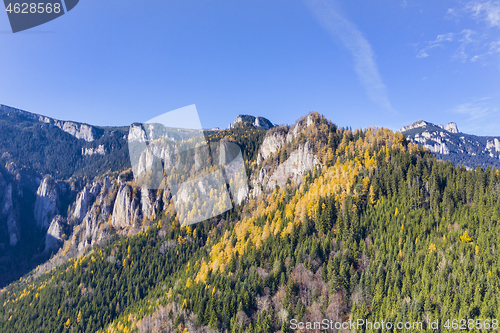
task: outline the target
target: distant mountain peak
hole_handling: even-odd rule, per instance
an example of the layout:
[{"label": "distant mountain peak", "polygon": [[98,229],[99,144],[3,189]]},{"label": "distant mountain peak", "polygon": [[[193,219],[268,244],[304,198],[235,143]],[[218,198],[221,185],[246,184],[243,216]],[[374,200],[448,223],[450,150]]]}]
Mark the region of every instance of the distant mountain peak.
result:
[{"label": "distant mountain peak", "polygon": [[471,135],[459,132],[458,126],[455,122],[451,122],[446,125],[437,125],[421,120],[407,126],[403,126],[400,130],[408,139],[415,143],[419,144],[433,152],[438,158],[458,164],[473,168],[480,166],[484,167],[489,166],[500,167],[500,137],[487,137]]},{"label": "distant mountain peak", "polygon": [[235,120],[232,124],[229,124],[229,128],[232,128],[236,126],[252,126],[261,129],[263,129],[267,130],[275,126],[270,122],[267,118],[261,117],[257,117],[250,115],[238,115]]},{"label": "distant mountain peak", "polygon": [[441,125],[436,125],[432,123],[424,121],[425,120],[418,120],[410,125],[401,127],[400,132],[406,132],[416,128],[433,127],[440,128],[454,134],[459,133],[457,124],[455,122],[451,122],[446,125],[447,126]]}]

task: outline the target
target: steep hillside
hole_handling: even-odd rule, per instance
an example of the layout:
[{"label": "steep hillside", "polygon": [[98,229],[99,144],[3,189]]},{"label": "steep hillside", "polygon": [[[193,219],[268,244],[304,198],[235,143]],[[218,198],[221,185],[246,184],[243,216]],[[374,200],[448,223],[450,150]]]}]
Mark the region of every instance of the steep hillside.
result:
[{"label": "steep hillside", "polygon": [[458,131],[458,126],[454,123],[449,123],[446,127],[435,125],[421,120],[399,130],[410,140],[423,146],[433,152],[436,157],[445,161],[450,161],[456,165],[463,165],[473,169],[479,166],[485,167],[489,166],[500,167],[500,137],[484,137],[466,134]]},{"label": "steep hillside", "polygon": [[[67,258],[106,238],[111,228],[132,228],[135,233],[143,224],[143,220],[155,218],[157,209],[163,209],[171,194],[140,188],[132,189],[133,176],[130,172],[130,163],[127,141],[130,128],[100,127],[77,123],[61,121],[5,106],[0,106],[0,261],[0,287],[18,278],[40,264],[45,262],[53,252],[57,252],[64,242],[70,242],[62,258]],[[265,134],[264,129],[243,122],[232,129],[205,131],[207,142],[217,142],[223,139],[240,145],[245,160],[255,160],[258,148]]]},{"label": "steep hillside", "polygon": [[[361,320],[392,322],[421,322],[423,329],[438,318],[445,329],[446,319],[482,319],[495,326],[500,313],[500,268],[497,245],[500,229],[500,172],[492,168],[471,170],[438,161],[426,150],[410,142],[401,134],[384,129],[350,130],[340,128],[316,113],[311,113],[290,126],[277,126],[263,133],[252,126],[236,129],[240,132],[213,133],[212,141],[231,138],[243,143],[254,138],[258,144],[247,148],[245,162],[250,188],[248,198],[229,211],[198,224],[180,226],[168,191],[145,191],[135,185],[130,171],[101,177],[78,194],[76,203],[70,208],[66,222],[55,221],[54,231],[62,222],[74,226],[71,236],[52,260],[0,292],[0,331],[74,332],[292,332],[296,322],[320,322],[325,318],[340,322]],[[49,198],[51,181],[47,180],[44,192]],[[309,331],[338,331],[331,326]]]},{"label": "steep hillside", "polygon": [[92,178],[107,172],[120,171],[130,166],[126,137],[128,133],[128,127],[99,127],[67,121],[61,121],[6,106],[0,104],[0,164],[12,163],[29,168],[43,177],[48,174],[58,179],[66,179],[77,176]]}]

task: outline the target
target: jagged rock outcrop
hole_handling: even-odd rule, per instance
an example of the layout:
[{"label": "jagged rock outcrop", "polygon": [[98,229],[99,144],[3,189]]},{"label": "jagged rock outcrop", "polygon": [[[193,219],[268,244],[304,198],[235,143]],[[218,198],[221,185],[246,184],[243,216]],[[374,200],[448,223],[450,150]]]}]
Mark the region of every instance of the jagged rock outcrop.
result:
[{"label": "jagged rock outcrop", "polygon": [[492,152],[500,152],[500,140],[496,138],[492,139],[494,140],[488,140],[486,145],[486,149]]},{"label": "jagged rock outcrop", "polygon": [[80,252],[86,248],[100,242],[100,241],[106,237],[109,232],[110,224],[110,219],[115,203],[114,196],[119,186],[120,186],[118,182],[113,181],[108,177],[104,177],[99,180],[94,182],[89,192],[87,204],[88,210],[85,214],[82,222],[77,228],[76,234],[78,235],[78,238],[74,237],[73,241]]},{"label": "jagged rock outcrop", "polygon": [[[66,132],[78,139],[82,139],[88,142],[94,141],[95,137],[95,131],[94,127],[86,124],[81,124],[68,121],[63,121],[55,120],[54,125],[58,127],[65,132]],[[46,118],[48,117],[43,117]]]},{"label": "jagged rock outcrop", "polygon": [[262,162],[262,161],[269,157],[280,149],[285,142],[285,138],[283,134],[278,132],[275,132],[265,137],[259,150],[257,162],[259,166]]},{"label": "jagged rock outcrop", "polygon": [[[298,120],[294,126],[290,127],[279,127],[268,132],[258,152],[257,163],[262,166],[258,173],[251,179],[251,189],[249,193],[250,197],[257,197],[265,190],[272,190],[277,185],[281,187],[285,186],[289,180],[297,185],[301,183],[305,173],[310,170],[319,165],[319,160],[314,153],[310,143],[298,144],[298,139],[301,134],[308,130],[310,126],[320,125],[318,122],[321,117],[317,113],[313,112],[308,115]],[[273,169],[270,165],[264,162],[282,149],[290,149],[295,147],[286,160]]]},{"label": "jagged rock outcrop", "polygon": [[289,179],[296,184],[301,183],[303,174],[312,169],[320,163],[317,158],[313,153],[308,141],[306,144],[293,151],[289,157],[284,163],[280,164],[268,180],[266,185],[267,189],[272,189],[277,185],[281,187],[284,187]]},{"label": "jagged rock outcrop", "polygon": [[89,156],[95,155],[96,154],[101,155],[105,155],[106,153],[104,146],[105,145],[100,145],[96,148],[82,148],[82,155]]},{"label": "jagged rock outcrop", "polygon": [[160,202],[157,198],[157,190],[152,190],[145,187],[140,189],[141,195],[141,200],[142,216],[149,219],[156,217],[156,212],[159,210]]},{"label": "jagged rock outcrop", "polygon": [[140,210],[140,199],[137,194],[137,188],[133,188],[130,186],[125,184],[120,186],[117,195],[113,210],[112,219],[112,223],[113,227],[122,228],[135,225],[133,224],[140,220],[141,213]]},{"label": "jagged rock outcrop", "polygon": [[[150,220],[153,218],[169,203],[170,195],[168,191],[164,191],[150,190],[146,188],[133,187],[127,182],[128,172],[122,174],[121,181],[114,180],[107,177],[95,181],[91,189],[85,188],[78,195],[73,214],[73,218],[77,219],[78,215],[83,216],[83,220],[76,228],[72,240],[79,252],[90,246],[98,243],[108,235],[111,228],[119,232],[126,230],[134,229],[138,230],[142,225],[143,218]],[[78,208],[79,214],[75,209]]]},{"label": "jagged rock outcrop", "polygon": [[449,132],[451,133],[455,133],[455,134],[459,132],[458,129],[457,124],[455,122],[451,122],[447,124],[445,129]]},{"label": "jagged rock outcrop", "polygon": [[89,204],[92,198],[89,190],[87,186],[85,186],[83,190],[77,195],[76,205],[73,213],[73,217],[79,220],[83,219],[88,209]]},{"label": "jagged rock outcrop", "polygon": [[52,220],[46,234],[45,241],[45,252],[55,251],[59,249],[62,244],[62,236],[64,220],[62,216],[56,215]]},{"label": "jagged rock outcrop", "polygon": [[261,129],[268,130],[274,126],[269,120],[263,117],[257,117],[249,115],[238,115],[233,123],[234,124],[229,124],[229,129],[230,129],[236,126],[245,125],[252,126]]},{"label": "jagged rock outcrop", "polygon": [[[75,207],[73,214],[73,217],[81,221],[85,216],[89,208],[92,204],[101,190],[101,184],[98,182],[94,182],[89,190],[89,186],[85,186],[84,188],[77,196]],[[106,176],[105,184],[109,183],[109,178]]]},{"label": "jagged rock outcrop", "polygon": [[46,176],[42,181],[36,193],[36,197],[34,215],[37,226],[42,229],[47,229],[49,226],[52,220],[59,212],[58,206],[59,204],[58,188],[56,183],[51,176]]},{"label": "jagged rock outcrop", "polygon": [[425,127],[429,125],[431,123],[428,123],[422,120],[419,120],[410,125],[401,127],[400,132],[404,133],[413,129]]},{"label": "jagged rock outcrop", "polygon": [[144,143],[147,142],[147,136],[145,131],[142,126],[143,125],[137,124],[132,124],[129,128],[129,133],[127,138],[128,142],[133,142],[135,141]]},{"label": "jagged rock outcrop", "polygon": [[260,128],[267,130],[273,127],[273,125],[270,121],[265,118],[261,117],[257,117],[253,123],[255,127]]}]

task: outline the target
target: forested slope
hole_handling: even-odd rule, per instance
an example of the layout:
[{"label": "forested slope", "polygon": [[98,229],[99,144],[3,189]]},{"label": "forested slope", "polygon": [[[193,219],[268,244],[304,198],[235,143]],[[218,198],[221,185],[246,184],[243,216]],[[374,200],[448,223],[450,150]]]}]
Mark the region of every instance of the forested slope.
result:
[{"label": "forested slope", "polygon": [[[317,322],[326,318],[336,321],[363,319],[374,321],[422,321],[424,325],[436,319],[494,319],[500,316],[498,254],[500,173],[492,168],[470,170],[437,161],[431,153],[406,140],[402,134],[383,129],[373,129],[352,131],[339,128],[320,116],[313,114],[314,124],[259,164],[251,160],[255,154],[246,154],[248,171],[251,179],[264,166],[275,168],[303,143],[311,144],[320,164],[303,176],[301,183],[292,181],[251,198],[231,211],[203,223],[181,228],[175,215],[159,215],[147,230],[132,237],[114,236],[105,243],[39,277],[27,277],[3,290],[0,296],[0,332],[141,332],[152,331],[207,332],[211,331],[250,332],[290,332],[290,320]],[[272,134],[288,128],[276,128]]]}]

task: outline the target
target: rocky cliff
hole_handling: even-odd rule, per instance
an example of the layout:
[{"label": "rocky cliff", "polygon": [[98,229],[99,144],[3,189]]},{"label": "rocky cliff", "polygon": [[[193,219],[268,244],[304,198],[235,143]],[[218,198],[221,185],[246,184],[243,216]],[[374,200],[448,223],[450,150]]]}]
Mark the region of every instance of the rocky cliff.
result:
[{"label": "rocky cliff", "polygon": [[[61,260],[77,254],[105,240],[114,233],[132,235],[144,229],[160,214],[170,215],[175,212],[174,197],[166,187],[158,189],[136,182],[131,169],[126,170],[118,164],[113,167],[123,172],[118,173],[112,169],[97,176],[90,177],[64,176],[57,170],[50,176],[35,170],[29,174],[15,171],[20,168],[7,161],[11,169],[9,179],[0,176],[0,226],[9,247],[15,246],[22,238],[25,229],[35,241],[32,245],[33,255],[57,253],[54,260]],[[245,202],[249,195],[255,197],[264,191],[272,191],[275,186],[285,186],[289,183],[300,184],[305,174],[319,165],[315,143],[303,139],[311,133],[316,133],[326,124],[324,119],[315,114],[310,114],[296,122],[294,126],[275,126],[263,117],[239,116],[231,133],[246,137],[259,136],[258,141],[249,143],[243,140],[237,145],[232,140],[239,140],[237,136],[214,142],[208,140],[205,146],[211,150],[213,162],[217,168],[220,152],[234,150],[234,155],[239,152],[252,159],[226,165],[225,177],[235,173],[243,173],[228,185],[233,201],[237,205]],[[79,156],[88,160],[104,157],[117,158],[115,145],[132,141],[142,145],[148,144],[147,149],[142,149],[133,171],[138,174],[147,174],[155,171],[159,166],[163,178],[163,171],[178,166],[182,158],[192,159],[192,168],[201,172],[214,171],[207,166],[208,157],[206,149],[194,149],[192,155],[186,155],[186,148],[167,143],[176,141],[175,135],[192,137],[193,133],[168,133],[163,137],[153,138],[151,125],[133,124],[125,136],[121,130],[115,133],[116,141],[103,141],[108,134],[98,137],[99,133],[82,125],[59,122],[23,111],[3,107],[3,123],[11,124],[28,119],[36,122],[34,126],[36,132],[60,135],[60,130],[72,135]],[[7,151],[2,158],[6,161],[14,158],[14,152]],[[84,168],[92,168],[92,164],[84,164]],[[128,154],[119,157],[128,161]],[[191,197],[187,196],[184,201],[188,203]],[[201,185],[200,191],[208,193]],[[44,155],[46,160],[52,155]],[[23,231],[19,221],[23,221]],[[68,137],[65,133],[62,138]]]},{"label": "rocky cliff", "polygon": [[[257,165],[261,166],[252,178],[250,196],[257,197],[264,191],[273,190],[275,186],[284,187],[288,181],[297,185],[301,183],[304,174],[319,165],[319,160],[314,153],[310,141],[300,142],[299,137],[304,135],[306,131],[315,131],[319,126],[319,119],[314,112],[296,122],[295,126],[280,126],[268,131],[259,150],[257,158]],[[281,160],[279,164],[265,162],[277,159]]]},{"label": "rocky cliff", "polygon": [[49,226],[52,220],[59,212],[59,193],[58,187],[56,183],[52,177],[46,176],[42,181],[36,193],[36,197],[34,215],[37,226],[42,229],[47,229]]}]

